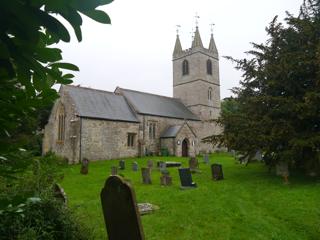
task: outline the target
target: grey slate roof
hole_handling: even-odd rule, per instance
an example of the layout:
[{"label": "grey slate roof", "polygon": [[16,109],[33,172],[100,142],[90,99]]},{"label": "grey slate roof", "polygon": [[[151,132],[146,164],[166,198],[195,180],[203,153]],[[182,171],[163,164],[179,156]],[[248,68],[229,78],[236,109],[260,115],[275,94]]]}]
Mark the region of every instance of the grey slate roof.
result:
[{"label": "grey slate roof", "polygon": [[179,125],[174,125],[172,126],[171,126],[164,131],[161,135],[160,138],[172,138],[176,137],[176,136],[181,128],[183,126]]},{"label": "grey slate roof", "polygon": [[111,92],[87,88],[72,86],[62,86],[63,90],[68,92],[70,96],[73,100],[76,106],[79,116],[84,117],[102,119],[122,121],[133,122],[139,122],[135,114],[126,101],[124,97]]},{"label": "grey slate roof", "polygon": [[119,88],[115,91],[119,90],[128,101],[130,105],[134,108],[136,112],[141,114],[167,117],[180,119],[195,120],[201,120],[197,116],[192,113],[179,99],[162,96],[131,90]]}]

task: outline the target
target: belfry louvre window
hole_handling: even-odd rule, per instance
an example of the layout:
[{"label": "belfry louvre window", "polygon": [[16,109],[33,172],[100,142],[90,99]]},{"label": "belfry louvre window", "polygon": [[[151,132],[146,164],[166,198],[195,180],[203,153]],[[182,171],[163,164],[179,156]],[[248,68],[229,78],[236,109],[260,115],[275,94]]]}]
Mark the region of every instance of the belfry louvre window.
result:
[{"label": "belfry louvre window", "polygon": [[207,62],[207,74],[212,75],[212,63],[210,59],[208,59]]},{"label": "belfry louvre window", "polygon": [[156,123],[154,122],[149,122],[149,139],[155,139],[156,133]]},{"label": "belfry louvre window", "polygon": [[188,75],[189,73],[189,65],[187,60],[184,60],[182,63],[182,75]]},{"label": "belfry louvre window", "polygon": [[59,143],[63,143],[63,142],[65,138],[65,112],[63,104],[62,106],[61,104],[58,110],[58,141]]},{"label": "belfry louvre window", "polygon": [[135,142],[135,135],[137,134],[133,133],[128,133],[127,144],[128,147],[133,147]]}]

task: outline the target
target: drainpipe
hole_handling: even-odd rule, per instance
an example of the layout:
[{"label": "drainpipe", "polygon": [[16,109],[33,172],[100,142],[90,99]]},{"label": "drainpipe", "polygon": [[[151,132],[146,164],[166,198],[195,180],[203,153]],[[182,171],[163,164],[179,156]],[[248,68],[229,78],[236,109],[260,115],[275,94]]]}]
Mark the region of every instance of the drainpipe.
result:
[{"label": "drainpipe", "polygon": [[79,163],[83,162],[82,161],[81,158],[82,160],[82,119],[80,116],[80,126],[79,141]]}]

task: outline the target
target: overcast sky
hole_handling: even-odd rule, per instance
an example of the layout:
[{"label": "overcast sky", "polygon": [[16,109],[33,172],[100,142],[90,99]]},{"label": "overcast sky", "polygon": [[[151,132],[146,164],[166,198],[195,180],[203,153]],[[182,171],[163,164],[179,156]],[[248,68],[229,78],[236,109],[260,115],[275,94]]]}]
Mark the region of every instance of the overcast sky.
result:
[{"label": "overcast sky", "polygon": [[180,34],[183,49],[191,47],[191,33],[195,26],[195,17],[196,13],[200,16],[199,23],[199,28],[204,46],[208,47],[210,35],[210,23],[215,24],[213,33],[220,57],[220,70],[221,98],[230,96],[230,88],[237,86],[242,74],[235,70],[233,64],[221,56],[231,56],[235,58],[246,58],[245,52],[251,49],[250,42],[261,43],[267,39],[265,28],[271,21],[275,15],[279,15],[279,20],[284,21],[286,10],[296,15],[303,0],[169,0],[156,1],[152,0],[115,0],[114,2],[101,8],[108,13],[112,21],[111,25],[100,24],[84,17],[83,29],[83,41],[79,44],[73,34],[71,43],[58,45],[63,51],[64,60],[75,64],[80,67],[80,72],[76,73],[74,84],[94,88],[112,91],[118,86],[172,97],[172,56],[176,35],[176,25],[181,25]]}]

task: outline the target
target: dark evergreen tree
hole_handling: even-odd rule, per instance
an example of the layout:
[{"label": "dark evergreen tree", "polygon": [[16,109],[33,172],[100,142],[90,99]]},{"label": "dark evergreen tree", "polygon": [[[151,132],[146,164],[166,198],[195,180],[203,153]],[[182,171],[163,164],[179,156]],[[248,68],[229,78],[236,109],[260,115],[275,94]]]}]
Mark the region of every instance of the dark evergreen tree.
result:
[{"label": "dark evergreen tree", "polygon": [[288,13],[284,24],[278,22],[276,16],[266,29],[269,37],[265,44],[252,44],[254,49],[248,52],[253,58],[238,60],[227,57],[236,63],[236,68],[243,71],[243,78],[240,82],[240,87],[232,89],[235,96],[233,105],[237,107],[228,112],[223,111],[218,122],[224,126],[223,135],[210,137],[203,140],[226,145],[229,148],[238,150],[250,157],[259,149],[264,152],[264,159],[269,166],[273,166],[277,163],[283,161],[295,167],[305,170],[310,174],[320,173],[320,0],[304,0],[300,10],[300,14],[296,17]]}]

